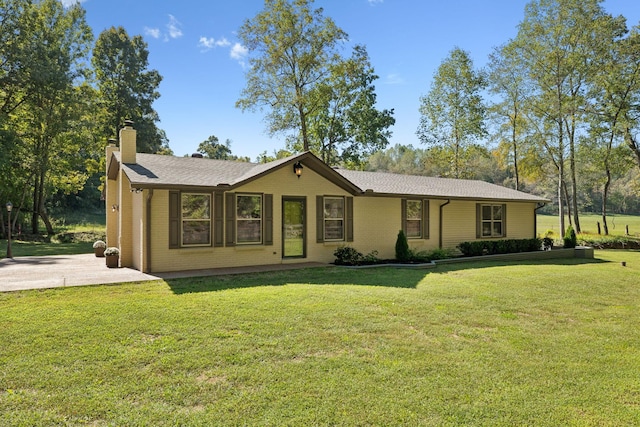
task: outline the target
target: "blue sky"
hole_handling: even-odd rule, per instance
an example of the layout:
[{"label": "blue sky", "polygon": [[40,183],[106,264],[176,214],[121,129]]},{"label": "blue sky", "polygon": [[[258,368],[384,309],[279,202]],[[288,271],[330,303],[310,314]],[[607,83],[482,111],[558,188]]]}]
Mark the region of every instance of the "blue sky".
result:
[{"label": "blue sky", "polygon": [[[148,44],[150,67],[159,71],[164,78],[160,88],[161,97],[153,104],[161,119],[159,126],[166,131],[171,149],[179,156],[195,152],[200,142],[215,134],[221,142],[230,139],[232,152],[237,155],[248,156],[253,160],[265,150],[270,154],[285,145],[283,138],[270,138],[266,133],[262,113],[243,112],[234,106],[245,84],[246,50],[240,43],[236,32],[246,19],[254,17],[263,7],[263,0],[170,1],[166,0],[83,0],[82,4],[87,13],[87,20],[96,35],[110,26],[123,26],[131,36],[142,35]],[[378,78],[375,83],[379,109],[394,109],[396,119],[391,144],[420,145],[415,133],[419,119],[419,98],[428,92],[434,72],[451,50],[457,46],[469,52],[476,67],[484,66],[491,51],[516,35],[518,22],[522,22],[526,0],[315,0],[314,8],[323,7],[325,16],[331,17],[348,35],[350,44],[365,44]],[[640,23],[640,0],[607,0],[602,4],[609,13],[626,16],[629,27]],[[346,49],[343,54],[348,57],[352,50]]]}]

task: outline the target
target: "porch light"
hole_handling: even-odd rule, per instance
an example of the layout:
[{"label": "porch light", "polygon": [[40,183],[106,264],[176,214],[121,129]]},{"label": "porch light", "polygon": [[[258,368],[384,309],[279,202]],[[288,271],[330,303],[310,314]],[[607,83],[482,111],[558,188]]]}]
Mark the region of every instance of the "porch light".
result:
[{"label": "porch light", "polygon": [[9,202],[11,201],[7,202],[6,207],[8,214],[8,223],[7,244],[7,252],[6,257],[9,258],[13,258],[12,254],[11,241],[11,214],[13,206],[11,202]]},{"label": "porch light", "polygon": [[293,170],[295,174],[299,179],[302,173],[303,167],[300,162],[299,160],[298,162],[293,165]]},{"label": "porch light", "polygon": [[111,210],[112,208],[112,212],[120,211],[119,210],[119,205],[117,204],[113,204]]}]

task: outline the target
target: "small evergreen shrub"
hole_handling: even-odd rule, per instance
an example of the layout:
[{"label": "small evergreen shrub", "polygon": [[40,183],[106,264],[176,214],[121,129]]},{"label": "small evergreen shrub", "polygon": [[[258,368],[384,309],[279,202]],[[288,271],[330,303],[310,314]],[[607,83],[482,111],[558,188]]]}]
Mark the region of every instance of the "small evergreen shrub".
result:
[{"label": "small evergreen shrub", "polygon": [[398,234],[397,239],[395,246],[395,253],[397,261],[405,262],[411,260],[411,252],[408,243],[407,238],[403,230],[400,230]]},{"label": "small evergreen shrub", "polygon": [[564,248],[575,248],[577,244],[577,237],[575,232],[572,226],[569,226],[566,231],[563,241],[564,241]]}]

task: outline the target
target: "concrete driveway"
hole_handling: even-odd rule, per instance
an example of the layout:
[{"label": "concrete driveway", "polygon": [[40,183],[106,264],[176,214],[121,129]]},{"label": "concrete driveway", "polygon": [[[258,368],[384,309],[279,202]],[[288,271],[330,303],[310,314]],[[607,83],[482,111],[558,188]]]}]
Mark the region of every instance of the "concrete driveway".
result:
[{"label": "concrete driveway", "polygon": [[23,290],[85,285],[156,280],[161,278],[128,268],[110,268],[106,267],[105,259],[96,257],[92,254],[81,254],[79,255],[68,255],[6,258],[0,260],[0,292]]},{"label": "concrete driveway", "polygon": [[79,255],[42,256],[8,258],[0,259],[0,292],[72,286],[90,285],[172,279],[191,277],[254,273],[259,272],[289,270],[327,266],[327,264],[312,262],[296,264],[282,264],[226,268],[221,268],[160,273],[156,275],[146,274],[132,268],[108,268],[104,258],[99,258],[92,254],[81,254]]}]

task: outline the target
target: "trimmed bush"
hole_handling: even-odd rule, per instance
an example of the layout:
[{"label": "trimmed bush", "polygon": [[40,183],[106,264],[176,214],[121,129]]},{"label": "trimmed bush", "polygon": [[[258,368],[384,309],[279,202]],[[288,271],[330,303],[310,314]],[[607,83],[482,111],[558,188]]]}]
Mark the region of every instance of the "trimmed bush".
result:
[{"label": "trimmed bush", "polygon": [[404,262],[411,260],[411,253],[406,236],[403,230],[400,230],[398,234],[397,239],[395,246],[395,255],[397,260]]},{"label": "trimmed bush", "polygon": [[564,248],[575,248],[577,244],[577,237],[575,232],[572,226],[569,226],[566,231],[563,241],[564,241]]},{"label": "trimmed bush", "polygon": [[512,239],[500,240],[480,241],[462,242],[457,247],[462,253],[465,256],[479,256],[487,254],[501,254],[536,251],[541,250],[542,240],[537,238],[532,239]]}]

